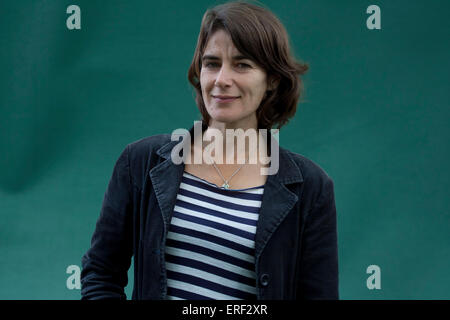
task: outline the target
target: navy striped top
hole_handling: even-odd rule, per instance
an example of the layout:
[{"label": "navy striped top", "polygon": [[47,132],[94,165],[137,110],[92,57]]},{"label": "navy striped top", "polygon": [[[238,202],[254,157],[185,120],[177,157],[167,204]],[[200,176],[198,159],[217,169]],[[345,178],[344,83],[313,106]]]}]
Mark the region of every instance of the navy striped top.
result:
[{"label": "navy striped top", "polygon": [[263,194],[264,186],[242,189],[225,189],[184,171],[178,194],[167,237],[165,252],[167,277],[167,299],[203,300],[207,299],[226,300],[256,300],[256,281],[254,252],[256,228]]}]

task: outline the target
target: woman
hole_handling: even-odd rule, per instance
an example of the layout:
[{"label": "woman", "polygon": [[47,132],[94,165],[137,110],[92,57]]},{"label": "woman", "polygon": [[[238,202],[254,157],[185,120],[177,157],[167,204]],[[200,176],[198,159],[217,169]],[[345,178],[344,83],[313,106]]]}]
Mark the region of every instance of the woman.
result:
[{"label": "woman", "polygon": [[[276,17],[265,8],[244,2],[229,2],[209,10],[204,14],[196,50],[187,76],[197,92],[196,101],[202,116],[200,135],[194,133],[194,125],[184,141],[190,147],[181,151],[184,160],[200,159],[205,161],[187,161],[177,164],[173,159],[179,141],[172,141],[170,135],[155,135],[129,144],[116,162],[89,250],[82,258],[82,299],[125,298],[124,289],[128,281],[127,272],[134,254],[134,278],[133,299],[338,299],[338,267],[336,213],[332,180],[318,165],[302,156],[279,147],[273,135],[267,140],[257,134],[257,143],[238,146],[226,135],[230,130],[242,139],[243,133],[283,126],[294,116],[302,87],[300,77],[308,68],[292,57],[285,29]],[[267,175],[261,172],[274,162],[278,162],[277,171]],[[264,161],[255,155],[268,154],[271,162]],[[223,140],[210,139],[220,134]],[[205,150],[214,143],[213,152]],[[246,162],[237,161],[241,155]]]}]

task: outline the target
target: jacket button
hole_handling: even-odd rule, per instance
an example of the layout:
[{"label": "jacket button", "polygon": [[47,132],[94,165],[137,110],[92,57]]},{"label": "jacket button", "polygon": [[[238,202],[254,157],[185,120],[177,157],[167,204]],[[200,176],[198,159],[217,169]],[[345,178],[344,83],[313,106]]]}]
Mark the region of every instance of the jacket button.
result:
[{"label": "jacket button", "polygon": [[260,279],[260,285],[264,287],[266,287],[269,283],[269,275],[265,273],[261,275],[259,281]]}]

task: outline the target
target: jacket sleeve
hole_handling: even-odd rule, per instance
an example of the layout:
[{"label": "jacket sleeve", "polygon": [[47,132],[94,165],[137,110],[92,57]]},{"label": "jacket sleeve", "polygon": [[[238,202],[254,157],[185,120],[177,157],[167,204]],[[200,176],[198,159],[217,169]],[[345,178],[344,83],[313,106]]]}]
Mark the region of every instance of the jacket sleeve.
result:
[{"label": "jacket sleeve", "polygon": [[128,282],[127,272],[131,264],[132,250],[132,184],[131,180],[127,146],[116,162],[103,201],[102,206],[91,241],[91,246],[82,258],[81,285],[81,300],[100,299],[121,299],[126,300],[124,289]]},{"label": "jacket sleeve", "polygon": [[330,300],[339,299],[338,280],[338,257],[337,234],[337,221],[334,193],[333,181],[328,177],[324,183],[322,191],[317,201],[312,207],[306,219],[304,232],[302,256],[301,258],[299,274],[300,278],[297,289],[297,296],[301,299],[313,299]]}]

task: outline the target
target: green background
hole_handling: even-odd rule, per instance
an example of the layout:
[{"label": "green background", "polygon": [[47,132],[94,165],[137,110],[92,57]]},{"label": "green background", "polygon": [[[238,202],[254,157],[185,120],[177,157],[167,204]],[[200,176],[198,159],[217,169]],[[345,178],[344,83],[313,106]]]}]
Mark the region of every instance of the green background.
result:
[{"label": "green background", "polygon": [[[144,137],[190,127],[199,116],[186,75],[194,51],[202,16],[206,9],[223,1],[9,1],[0,1],[0,299],[80,299],[80,290],[66,288],[68,265],[81,265],[81,257],[88,248],[108,182],[115,162],[126,145]],[[276,14],[286,27],[296,56],[311,66],[305,80],[305,95],[295,118],[280,131],[280,145],[312,159],[334,179],[338,219],[340,294],[342,299],[450,299],[449,130],[449,23],[450,1],[427,1],[347,1],[323,0],[261,1]],[[73,3],[81,8],[81,30],[68,30],[66,8]],[[374,3],[381,8],[381,30],[368,30],[366,8]],[[373,263],[381,268],[381,290],[368,290],[366,268]],[[131,298],[133,275],[130,267],[130,282],[126,289],[127,297]]]}]

